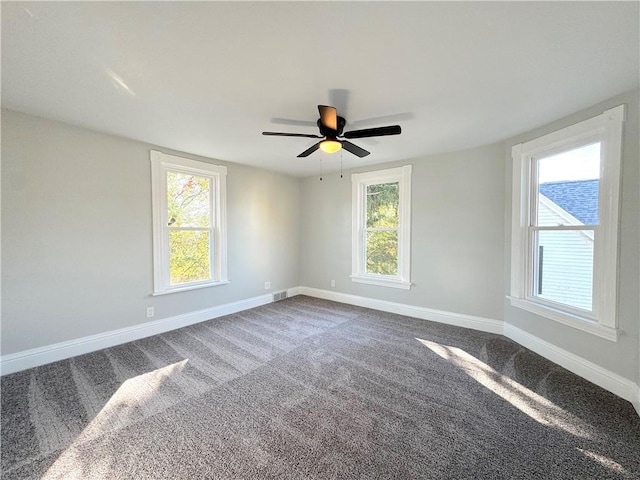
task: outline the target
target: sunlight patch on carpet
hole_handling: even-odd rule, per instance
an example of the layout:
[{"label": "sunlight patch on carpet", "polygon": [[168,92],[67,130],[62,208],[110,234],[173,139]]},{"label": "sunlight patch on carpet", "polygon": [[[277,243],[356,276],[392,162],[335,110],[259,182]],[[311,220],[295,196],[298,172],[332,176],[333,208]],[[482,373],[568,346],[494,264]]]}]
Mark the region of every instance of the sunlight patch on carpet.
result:
[{"label": "sunlight patch on carpet", "polygon": [[587,457],[593,460],[603,466],[613,471],[620,473],[626,473],[626,470],[623,466],[607,457],[585,449],[577,448],[578,452],[579,451]]},{"label": "sunlight patch on carpet", "polygon": [[426,340],[416,338],[419,342],[444,359],[452,363],[461,369],[468,375],[489,390],[501,397],[523,413],[543,425],[558,428],[575,436],[586,439],[591,439],[592,435],[580,419],[562,409],[547,399],[504,375],[485,363],[474,357],[460,348],[444,345]]},{"label": "sunlight patch on carpet", "polygon": [[157,398],[162,396],[156,394],[163,385],[173,377],[178,376],[187,364],[188,358],[181,361],[126,380],[111,397],[97,415],[64,451],[47,471],[43,478],[48,479],[85,479],[88,471],[96,473],[102,471],[108,472],[112,459],[104,459],[105,465],[95,464],[87,465],[77,447],[86,442],[107,432],[123,428],[139,420],[170,406],[167,402],[156,403]]}]

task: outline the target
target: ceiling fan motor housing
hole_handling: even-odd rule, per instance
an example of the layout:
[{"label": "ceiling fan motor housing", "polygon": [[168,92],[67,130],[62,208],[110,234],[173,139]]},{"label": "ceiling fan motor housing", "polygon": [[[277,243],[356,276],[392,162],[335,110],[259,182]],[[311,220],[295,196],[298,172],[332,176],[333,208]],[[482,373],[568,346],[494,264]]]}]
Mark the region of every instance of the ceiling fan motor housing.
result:
[{"label": "ceiling fan motor housing", "polygon": [[341,136],[344,128],[346,124],[346,120],[343,117],[337,116],[337,130],[334,130],[322,124],[322,120],[321,118],[317,120],[317,125],[319,129],[321,135],[326,137],[335,139],[337,136]]}]

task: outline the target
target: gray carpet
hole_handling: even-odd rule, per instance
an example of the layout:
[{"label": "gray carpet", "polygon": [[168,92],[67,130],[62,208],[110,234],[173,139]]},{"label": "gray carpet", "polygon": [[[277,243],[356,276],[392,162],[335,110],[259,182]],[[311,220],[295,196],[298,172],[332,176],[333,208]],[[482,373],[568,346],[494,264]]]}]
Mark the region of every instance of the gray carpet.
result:
[{"label": "gray carpet", "polygon": [[146,339],[2,377],[1,478],[118,479],[273,478],[298,479],[362,478],[491,479],[619,479],[640,478],[640,420],[631,405],[501,336],[300,296]]}]

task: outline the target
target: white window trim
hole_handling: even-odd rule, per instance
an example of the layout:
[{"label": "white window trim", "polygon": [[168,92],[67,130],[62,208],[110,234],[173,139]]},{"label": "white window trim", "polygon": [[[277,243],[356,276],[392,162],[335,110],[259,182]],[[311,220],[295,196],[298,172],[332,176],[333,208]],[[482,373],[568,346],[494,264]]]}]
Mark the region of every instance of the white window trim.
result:
[{"label": "white window trim", "polygon": [[[349,278],[354,282],[409,290],[411,286],[410,275],[411,195],[411,179],[412,165],[352,175],[352,273]],[[364,237],[364,229],[366,225],[366,214],[365,207],[366,189],[367,185],[398,182],[399,186],[398,265],[398,276],[393,276],[366,274],[366,268]]]},{"label": "white window trim", "polygon": [[[153,296],[221,285],[229,283],[227,271],[226,209],[226,181],[227,167],[215,165],[166,154],[151,149],[150,154],[152,177],[153,250],[154,274]],[[183,284],[176,286],[170,285],[168,231],[168,223],[166,203],[166,174],[169,170],[209,177],[214,182],[213,189],[215,196],[212,200],[214,209],[213,242],[214,247],[211,253],[212,276],[211,280]]]},{"label": "white window trim", "polygon": [[[525,143],[512,147],[513,173],[511,264],[511,289],[509,298],[511,305],[615,342],[618,338],[617,319],[617,280],[620,172],[623,124],[625,116],[625,106],[621,105],[592,118]],[[599,224],[595,230],[593,292],[593,314],[587,314],[569,307],[535,298],[529,293],[531,274],[528,228],[531,209],[530,202],[531,169],[532,158],[549,155],[585,144],[590,141],[602,141],[602,156],[599,192]]]}]

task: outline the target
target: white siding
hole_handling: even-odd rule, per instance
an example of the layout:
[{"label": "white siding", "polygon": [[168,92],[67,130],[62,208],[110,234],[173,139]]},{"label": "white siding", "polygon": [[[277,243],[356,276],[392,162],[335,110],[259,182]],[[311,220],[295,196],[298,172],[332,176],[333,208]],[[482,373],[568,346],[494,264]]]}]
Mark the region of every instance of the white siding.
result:
[{"label": "white siding", "polygon": [[[534,295],[550,300],[590,311],[592,306],[593,254],[593,231],[566,230],[568,231],[540,231],[538,235],[538,246],[543,246],[542,293],[538,293],[539,284],[534,285]],[[581,225],[581,223],[557,205],[541,195],[538,214],[538,223],[544,225]]]}]

